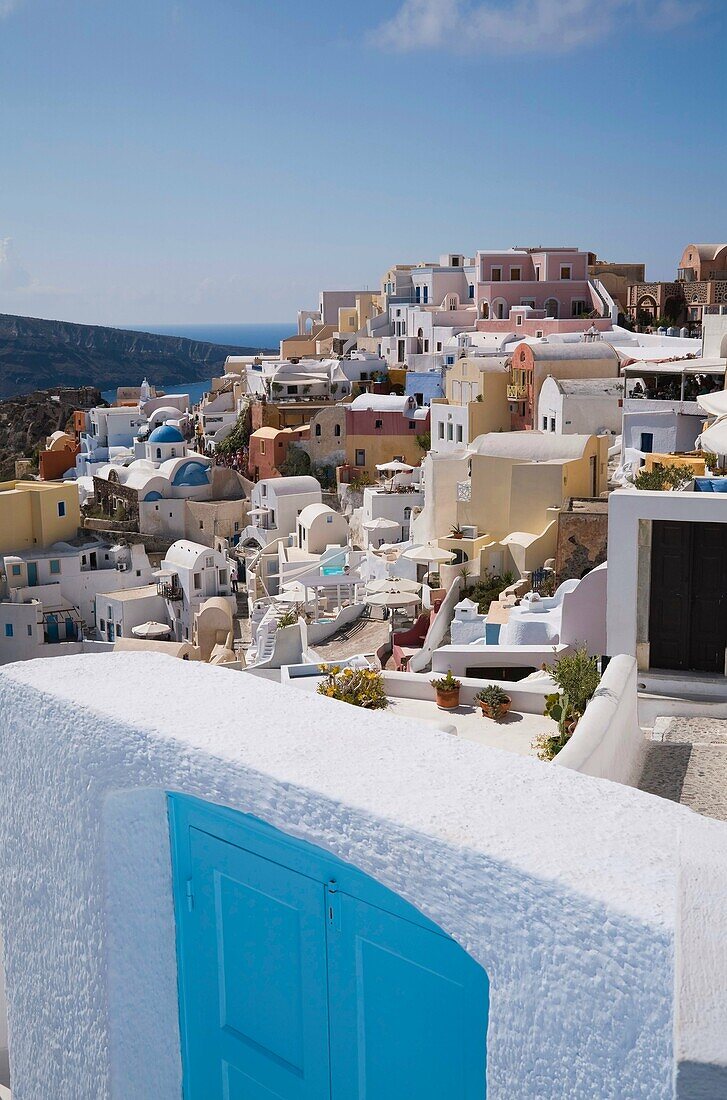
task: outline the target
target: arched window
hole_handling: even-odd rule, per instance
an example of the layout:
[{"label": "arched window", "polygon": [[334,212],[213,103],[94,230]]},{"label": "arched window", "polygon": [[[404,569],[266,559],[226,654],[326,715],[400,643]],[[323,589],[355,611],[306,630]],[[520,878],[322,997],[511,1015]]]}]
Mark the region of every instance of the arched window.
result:
[{"label": "arched window", "polygon": [[316,438],[320,438],[322,433],[320,422],[315,425],[315,436]]},{"label": "arched window", "polygon": [[553,298],[548,298],[545,303],[545,310],[547,318],[557,319],[559,315],[559,304],[557,300]]},{"label": "arched window", "polygon": [[340,438],[341,434],[341,426],[340,424],[336,424],[334,428],[334,435],[336,438]]},{"label": "arched window", "polygon": [[156,451],[156,455],[157,459],[161,459],[162,453],[161,448],[157,447]]},{"label": "arched window", "polygon": [[405,521],[409,521],[411,517],[411,513],[412,511],[411,507],[407,506],[404,510],[404,519]]}]

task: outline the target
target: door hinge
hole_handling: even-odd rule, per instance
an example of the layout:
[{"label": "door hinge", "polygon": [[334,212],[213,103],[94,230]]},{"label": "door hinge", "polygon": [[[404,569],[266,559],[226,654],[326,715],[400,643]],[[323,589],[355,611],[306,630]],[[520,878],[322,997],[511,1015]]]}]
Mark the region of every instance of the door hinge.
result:
[{"label": "door hinge", "polygon": [[188,879],[186,882],[186,895],[187,905],[188,911],[192,912],[194,908],[194,899],[192,885],[192,880]]},{"label": "door hinge", "polygon": [[340,908],[338,900],[337,889],[338,889],[336,879],[331,879],[326,886],[326,903],[327,923],[330,928],[336,931],[340,931]]}]

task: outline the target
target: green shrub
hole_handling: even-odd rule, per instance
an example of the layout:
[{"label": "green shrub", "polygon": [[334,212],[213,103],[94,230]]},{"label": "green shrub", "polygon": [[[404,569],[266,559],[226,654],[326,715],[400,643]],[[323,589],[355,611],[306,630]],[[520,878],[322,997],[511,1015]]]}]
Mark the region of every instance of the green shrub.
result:
[{"label": "green shrub", "polygon": [[240,413],[234,426],[228,436],[217,445],[216,451],[223,455],[234,454],[247,448],[249,442],[250,432],[250,413],[248,407]]},{"label": "green shrub", "polygon": [[657,491],[680,490],[691,478],[691,472],[688,468],[681,466],[666,466],[656,462],[650,471],[642,470],[634,477],[633,484],[636,489]]},{"label": "green shrub", "polygon": [[493,575],[477,582],[465,594],[478,603],[479,614],[487,614],[491,603],[499,598],[500,594],[507,588],[514,583],[515,579],[513,573],[509,571],[501,575]]},{"label": "green shrub", "polygon": [[601,679],[595,656],[590,658],[586,646],[581,646],[573,653],[564,655],[557,659],[549,672],[561,691],[546,696],[544,714],[558,723],[558,734],[542,734],[533,743],[541,760],[552,760],[570,739],[590,700],[596,692]]}]

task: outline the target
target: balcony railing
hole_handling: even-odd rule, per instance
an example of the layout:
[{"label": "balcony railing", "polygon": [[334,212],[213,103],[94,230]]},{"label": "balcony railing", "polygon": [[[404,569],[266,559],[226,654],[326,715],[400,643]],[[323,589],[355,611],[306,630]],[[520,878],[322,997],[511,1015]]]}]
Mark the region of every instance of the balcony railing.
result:
[{"label": "balcony railing", "polygon": [[176,577],[172,579],[157,582],[157,594],[164,599],[172,601],[178,601],[183,599],[183,592]]},{"label": "balcony railing", "polygon": [[507,400],[526,400],[528,393],[528,388],[526,385],[518,384],[508,384],[507,389]]}]

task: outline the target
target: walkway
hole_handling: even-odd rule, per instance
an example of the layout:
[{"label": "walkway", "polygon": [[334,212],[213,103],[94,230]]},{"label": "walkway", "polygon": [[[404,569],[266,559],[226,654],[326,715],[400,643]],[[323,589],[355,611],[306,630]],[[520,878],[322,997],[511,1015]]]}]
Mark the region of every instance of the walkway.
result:
[{"label": "walkway", "polygon": [[639,786],[644,791],[678,802],[704,815],[727,821],[727,720],[704,717],[673,717],[657,719],[648,745],[646,761]]},{"label": "walkway", "polygon": [[380,620],[370,619],[362,616],[349,626],[338,632],[325,642],[316,644],[312,647],[323,663],[334,663],[359,654],[374,654],[389,638],[389,623]]}]

